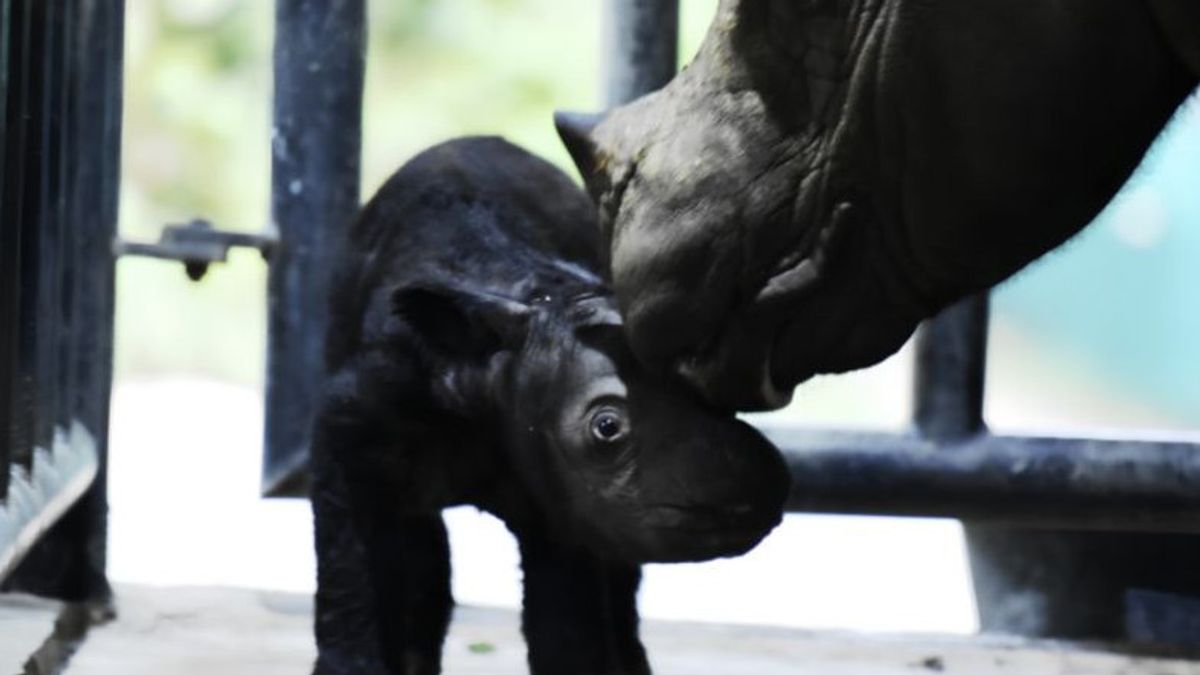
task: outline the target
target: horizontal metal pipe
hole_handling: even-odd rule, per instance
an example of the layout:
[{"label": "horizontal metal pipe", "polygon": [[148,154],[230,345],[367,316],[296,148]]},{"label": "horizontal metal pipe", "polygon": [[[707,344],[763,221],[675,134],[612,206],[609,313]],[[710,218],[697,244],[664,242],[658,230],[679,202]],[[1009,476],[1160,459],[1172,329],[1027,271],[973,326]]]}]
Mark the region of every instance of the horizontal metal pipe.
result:
[{"label": "horizontal metal pipe", "polygon": [[1024,527],[1200,533],[1200,444],[1191,442],[1115,440],[994,436],[986,433],[941,445],[910,434],[858,433],[785,430],[763,430],[783,451],[794,482],[787,507],[791,511],[943,517]]}]

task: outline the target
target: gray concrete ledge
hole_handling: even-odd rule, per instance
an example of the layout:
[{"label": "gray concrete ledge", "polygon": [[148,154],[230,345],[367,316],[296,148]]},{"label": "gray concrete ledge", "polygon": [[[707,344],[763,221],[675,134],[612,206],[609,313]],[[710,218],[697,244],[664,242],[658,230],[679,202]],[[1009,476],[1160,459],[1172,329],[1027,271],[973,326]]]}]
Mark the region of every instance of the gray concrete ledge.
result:
[{"label": "gray concrete ledge", "polygon": [[[928,673],[967,675],[1200,675],[1200,662],[1110,653],[1062,643],[924,636],[883,636],[812,632],[781,628],[647,621],[642,632],[657,675],[774,675],[805,673],[824,675],[910,675]],[[306,675],[315,652],[311,641],[311,599],[303,596],[243,589],[127,586],[117,588],[119,620],[94,629],[68,669],[68,675]],[[527,673],[516,612],[459,606],[446,647],[445,672],[450,675],[501,675]],[[18,596],[0,597],[0,667],[6,675],[21,661],[21,649],[34,650],[49,631],[57,605]]]}]

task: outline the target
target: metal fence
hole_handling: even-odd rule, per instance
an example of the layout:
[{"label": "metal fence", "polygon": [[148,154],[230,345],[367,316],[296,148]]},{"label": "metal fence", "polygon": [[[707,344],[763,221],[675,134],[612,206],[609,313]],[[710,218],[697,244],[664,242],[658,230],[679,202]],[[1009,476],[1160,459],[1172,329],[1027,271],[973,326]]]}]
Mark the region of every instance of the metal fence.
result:
[{"label": "metal fence", "polygon": [[113,239],[115,231],[121,98],[122,3],[112,0],[0,0],[0,143],[4,146],[0,195],[0,578],[8,587],[71,600],[101,599],[109,593],[104,577],[105,496],[103,479],[110,381],[113,298]]}]

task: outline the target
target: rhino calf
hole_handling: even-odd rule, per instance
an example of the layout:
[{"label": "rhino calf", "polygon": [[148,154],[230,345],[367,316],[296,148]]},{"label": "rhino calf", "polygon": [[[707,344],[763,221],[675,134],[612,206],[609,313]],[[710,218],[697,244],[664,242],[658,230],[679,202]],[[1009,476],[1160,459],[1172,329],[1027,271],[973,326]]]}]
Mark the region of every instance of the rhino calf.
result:
[{"label": "rhino calf", "polygon": [[352,224],[335,272],[326,355],[328,383],[313,432],[313,493],[318,560],[316,673],[437,673],[451,610],[449,551],[440,509],[470,503],[501,518],[518,539],[524,574],[523,628],[534,673],[646,673],[650,671],[637,632],[636,592],[641,562],[697,560],[744,553],[778,524],[789,481],[779,452],[748,425],[710,410],[685,388],[642,370],[629,350],[613,298],[600,277],[599,231],[589,198],[553,166],[497,138],[465,138],[436,146],[413,159],[390,178]]}]

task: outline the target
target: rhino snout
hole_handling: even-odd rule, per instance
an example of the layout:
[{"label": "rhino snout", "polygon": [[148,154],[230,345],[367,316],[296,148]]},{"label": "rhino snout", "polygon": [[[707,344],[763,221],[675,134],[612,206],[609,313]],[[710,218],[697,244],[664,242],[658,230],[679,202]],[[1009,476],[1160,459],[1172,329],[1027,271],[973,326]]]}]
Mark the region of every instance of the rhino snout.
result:
[{"label": "rhino snout", "polygon": [[714,338],[712,347],[675,360],[673,371],[706,399],[709,405],[721,410],[744,411],[774,410],[786,406],[792,399],[792,388],[779,388],[773,375],[773,365],[776,337],[775,328],[764,324],[756,325],[749,321],[740,321],[732,325]]}]

